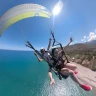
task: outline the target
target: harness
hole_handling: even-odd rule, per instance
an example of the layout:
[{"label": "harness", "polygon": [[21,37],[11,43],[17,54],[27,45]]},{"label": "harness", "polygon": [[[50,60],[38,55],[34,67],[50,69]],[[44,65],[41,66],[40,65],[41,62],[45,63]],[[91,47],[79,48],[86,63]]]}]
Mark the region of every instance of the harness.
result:
[{"label": "harness", "polygon": [[[54,58],[59,61],[61,61],[63,64],[63,68],[65,66],[64,61],[62,61],[62,57],[64,56],[65,56],[65,61],[66,59],[68,64],[69,63],[68,59],[65,53],[61,43],[57,42],[54,36],[54,34],[51,30],[52,39],[53,37],[53,42],[52,47],[59,45],[60,47],[61,52],[62,50],[62,56],[61,55],[58,59],[55,55],[54,57],[54,53],[53,51],[52,54],[53,58]],[[56,45],[54,44],[57,43]],[[52,50],[54,51],[54,49]],[[57,66],[57,65],[56,64],[56,66]]]},{"label": "harness", "polygon": [[[53,64],[50,63],[48,59],[49,58],[47,58],[41,54],[38,50],[35,49],[29,41],[26,41],[27,44],[25,44],[26,46],[32,49],[43,59],[47,62],[50,68],[53,68]],[[55,72],[56,72],[56,71],[55,70]]]},{"label": "harness", "polygon": [[60,73],[60,70],[56,70],[56,67],[55,69],[56,66],[52,66],[54,65],[50,63],[48,59],[43,56],[39,51],[35,49],[29,41],[26,41],[27,44],[25,44],[26,46],[32,49],[43,59],[47,62],[50,67],[59,78],[61,80],[63,77],[65,79],[69,76],[65,76]]},{"label": "harness", "polygon": [[[59,75],[58,76],[61,81],[62,77],[66,79],[68,76],[62,75],[60,72],[61,70],[56,69],[56,65],[57,67],[59,63],[62,63],[63,67],[62,65],[62,69],[66,64],[65,65],[63,60],[62,62],[62,58],[64,55],[66,59],[64,59],[68,61],[66,62],[69,63],[68,59],[65,53],[61,43],[57,42],[55,38],[54,34],[51,30],[52,39],[53,37],[53,42],[52,47],[59,45],[60,47],[58,48],[60,48],[62,52],[62,56],[58,58],[54,56],[54,52],[52,52],[53,59],[57,60],[58,61],[55,65],[54,67],[53,65],[53,69],[57,71],[59,73],[55,75]],[[56,43],[58,44],[55,44]]]}]

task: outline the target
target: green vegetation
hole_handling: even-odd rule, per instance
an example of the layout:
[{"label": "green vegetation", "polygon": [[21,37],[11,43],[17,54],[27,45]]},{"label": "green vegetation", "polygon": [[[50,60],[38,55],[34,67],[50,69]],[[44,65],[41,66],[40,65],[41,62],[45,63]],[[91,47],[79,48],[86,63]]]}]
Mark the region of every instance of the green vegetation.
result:
[{"label": "green vegetation", "polygon": [[89,44],[84,43],[86,44],[78,44],[72,45],[68,47],[67,47],[65,51],[66,53],[71,59],[74,58],[74,60],[73,61],[78,63],[84,66],[89,68],[94,71],[96,71],[96,43],[92,44],[87,43]]}]

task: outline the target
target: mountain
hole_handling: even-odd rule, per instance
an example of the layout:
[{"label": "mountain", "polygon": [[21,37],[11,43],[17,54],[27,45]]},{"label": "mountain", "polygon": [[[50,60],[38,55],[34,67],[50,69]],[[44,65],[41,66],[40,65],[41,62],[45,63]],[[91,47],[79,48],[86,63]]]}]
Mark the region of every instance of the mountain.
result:
[{"label": "mountain", "polygon": [[86,44],[92,44],[96,45],[96,40],[92,40],[94,41],[86,42]]},{"label": "mountain", "polygon": [[69,57],[71,61],[74,56],[74,62],[78,63],[84,66],[93,70],[94,71],[96,71],[96,40],[93,41],[84,43],[80,43],[76,44],[66,47],[65,52]]},{"label": "mountain", "polygon": [[84,43],[80,43],[68,46],[65,50],[66,53],[80,53],[91,52],[93,52],[91,53],[96,52],[96,40],[92,40],[94,41]]}]

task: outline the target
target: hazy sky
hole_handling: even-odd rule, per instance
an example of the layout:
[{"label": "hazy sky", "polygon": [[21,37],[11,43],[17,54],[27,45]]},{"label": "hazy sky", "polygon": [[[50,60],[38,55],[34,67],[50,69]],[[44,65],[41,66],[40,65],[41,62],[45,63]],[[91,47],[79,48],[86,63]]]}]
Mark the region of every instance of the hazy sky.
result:
[{"label": "hazy sky", "polygon": [[[61,42],[64,46],[69,42],[71,36],[74,39],[73,44],[75,43],[79,43],[94,40],[96,40],[96,0],[62,0],[64,4],[63,8],[60,13],[56,16],[54,24],[54,28],[52,28],[53,20],[52,18],[48,19],[49,18],[45,18],[35,17],[29,18],[19,21],[8,28],[3,34],[0,38],[0,49],[4,49],[21,50],[26,50],[30,49],[26,47],[25,44],[25,42],[20,38],[24,38],[23,35],[24,33],[25,38],[30,41],[35,48],[38,49],[41,47],[47,47],[50,36],[51,37],[50,33],[50,29],[52,29],[54,31],[57,41]],[[30,3],[39,4],[46,7],[51,13],[54,6],[58,1],[59,0],[0,0],[0,17],[9,9],[17,5],[26,3]]]}]

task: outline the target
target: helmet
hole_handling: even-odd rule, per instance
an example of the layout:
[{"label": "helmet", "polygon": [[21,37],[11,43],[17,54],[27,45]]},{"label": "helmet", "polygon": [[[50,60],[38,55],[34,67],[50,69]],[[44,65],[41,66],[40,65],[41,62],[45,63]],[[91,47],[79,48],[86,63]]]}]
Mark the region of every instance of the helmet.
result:
[{"label": "helmet", "polygon": [[52,49],[56,49],[58,47],[56,46],[52,46]]},{"label": "helmet", "polygon": [[43,50],[44,52],[45,50],[42,46],[40,49],[41,54]]}]

